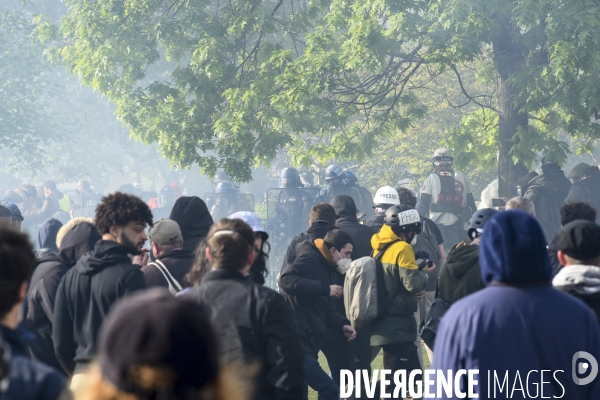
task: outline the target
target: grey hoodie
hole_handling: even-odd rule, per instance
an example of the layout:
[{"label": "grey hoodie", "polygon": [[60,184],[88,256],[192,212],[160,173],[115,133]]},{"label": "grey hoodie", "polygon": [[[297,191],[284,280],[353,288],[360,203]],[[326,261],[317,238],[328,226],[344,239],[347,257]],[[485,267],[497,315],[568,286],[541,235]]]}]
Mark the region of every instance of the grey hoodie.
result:
[{"label": "grey hoodie", "polygon": [[552,281],[553,286],[557,289],[570,294],[580,299],[592,309],[600,321],[600,267],[583,265],[572,265],[562,268]]}]

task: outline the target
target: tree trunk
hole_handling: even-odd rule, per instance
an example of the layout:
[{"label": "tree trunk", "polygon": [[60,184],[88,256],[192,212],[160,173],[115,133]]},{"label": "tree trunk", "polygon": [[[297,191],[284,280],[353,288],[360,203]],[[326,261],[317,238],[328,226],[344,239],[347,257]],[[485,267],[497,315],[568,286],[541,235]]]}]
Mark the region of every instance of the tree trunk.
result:
[{"label": "tree trunk", "polygon": [[510,81],[511,77],[525,67],[526,61],[526,50],[522,43],[521,36],[517,27],[512,26],[508,16],[497,16],[497,21],[503,26],[493,41],[493,56],[498,75],[498,82],[499,135],[498,140],[499,145],[498,162],[499,196],[504,197],[512,197],[516,195],[516,184],[518,179],[527,173],[527,167],[521,162],[514,163],[511,153],[514,137],[520,127],[526,130],[528,123],[527,114],[521,111],[523,105],[515,103],[514,99],[518,91]]}]

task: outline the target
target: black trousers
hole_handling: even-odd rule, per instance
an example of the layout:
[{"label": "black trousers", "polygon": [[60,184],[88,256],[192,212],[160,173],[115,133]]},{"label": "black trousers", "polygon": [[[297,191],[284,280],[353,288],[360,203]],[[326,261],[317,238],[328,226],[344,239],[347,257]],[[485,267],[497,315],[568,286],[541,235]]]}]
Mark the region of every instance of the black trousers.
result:
[{"label": "black trousers", "polygon": [[355,368],[353,347],[342,332],[337,332],[330,329],[327,329],[322,339],[320,348],[327,360],[331,373],[332,378],[339,388],[340,380],[340,370],[345,369],[354,370]]},{"label": "black trousers", "polygon": [[[383,352],[383,361],[384,369],[388,369],[392,371],[392,375],[398,370],[406,370],[406,377],[407,381],[412,370],[422,370],[418,358],[417,347],[413,341],[410,342],[406,342],[390,344],[382,346]],[[393,393],[395,386],[392,379],[392,383],[386,391],[388,393]]]}]

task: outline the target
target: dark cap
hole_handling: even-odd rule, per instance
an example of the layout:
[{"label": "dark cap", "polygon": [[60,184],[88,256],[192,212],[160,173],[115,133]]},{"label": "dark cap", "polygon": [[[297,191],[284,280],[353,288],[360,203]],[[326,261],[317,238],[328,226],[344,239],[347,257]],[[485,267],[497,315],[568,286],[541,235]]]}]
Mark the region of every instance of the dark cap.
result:
[{"label": "dark cap", "polygon": [[591,166],[585,163],[579,163],[573,167],[568,176],[569,179],[579,180],[581,177],[585,176],[588,169]]},{"label": "dark cap", "polygon": [[183,242],[182,234],[178,223],[172,220],[168,219],[160,219],[153,224],[148,233],[150,241],[159,245],[167,245],[179,243]]},{"label": "dark cap", "polygon": [[99,361],[103,376],[120,390],[146,398],[152,394],[153,390],[140,387],[128,379],[133,366],[147,366],[171,369],[175,379],[172,388],[174,394],[183,398],[188,394],[203,387],[216,379],[218,372],[218,359],[216,338],[211,327],[207,311],[200,304],[184,298],[175,297],[163,288],[159,288],[132,295],[120,301],[113,309],[102,326],[98,347]]},{"label": "dark cap", "polygon": [[557,234],[556,249],[562,251],[568,256],[578,260],[590,260],[600,256],[600,226],[593,222],[585,220],[576,220],[565,225]]}]

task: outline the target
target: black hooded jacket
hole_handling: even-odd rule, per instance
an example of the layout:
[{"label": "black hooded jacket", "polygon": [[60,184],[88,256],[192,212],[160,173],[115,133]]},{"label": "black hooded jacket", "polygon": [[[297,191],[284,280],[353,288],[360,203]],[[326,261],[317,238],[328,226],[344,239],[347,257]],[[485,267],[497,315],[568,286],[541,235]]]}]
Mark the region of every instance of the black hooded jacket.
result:
[{"label": "black hooded jacket", "polygon": [[102,240],[97,242],[93,250],[82,257],[65,275],[58,288],[54,313],[53,335],[55,352],[64,370],[70,374],[81,367],[85,368],[92,360],[96,353],[97,336],[101,325],[115,302],[129,293],[146,288],[144,276],[139,266],[131,263],[127,249],[116,242]]},{"label": "black hooded jacket", "polygon": [[94,226],[87,222],[81,222],[65,235],[61,243],[61,248],[57,254],[50,254],[39,260],[36,268],[32,276],[27,295],[27,307],[23,325],[36,334],[34,339],[28,341],[29,352],[32,359],[40,361],[61,371],[63,369],[55,354],[52,337],[52,322],[54,318],[55,301],[59,285],[62,278],[67,272],[86,253],[93,250],[95,244],[102,238]]},{"label": "black hooded jacket", "polygon": [[365,221],[365,225],[372,228],[377,234],[381,228],[384,224],[385,215],[385,211],[381,212],[378,212],[374,215]]},{"label": "black hooded jacket", "polygon": [[206,237],[213,223],[213,220],[204,201],[196,196],[183,196],[178,198],[174,205],[169,218],[179,224],[183,238],[183,250],[190,252],[194,254],[197,247],[201,240]]},{"label": "black hooded jacket", "polygon": [[319,220],[313,222],[308,230],[293,238],[286,251],[286,253],[282,263],[281,270],[285,268],[287,264],[294,262],[298,255],[297,250],[298,245],[307,241],[311,243],[316,239],[323,239],[330,230],[337,229],[335,226],[328,222]]},{"label": "black hooded jacket", "polygon": [[450,251],[439,273],[438,284],[438,294],[446,303],[451,304],[466,296],[484,288],[485,286],[482,280],[479,259],[479,246],[467,244],[463,245],[460,244]]},{"label": "black hooded jacket", "polygon": [[[600,211],[600,174],[596,174],[587,177],[584,179],[577,182],[572,185],[570,192],[566,200],[569,201],[581,201],[590,203],[599,211]],[[596,223],[600,223],[600,212],[599,212],[597,213]]]},{"label": "black hooded jacket", "polygon": [[316,243],[308,242],[300,243],[298,247],[298,256],[294,262],[287,265],[282,271],[279,281],[280,293],[292,311],[301,345],[304,350],[316,358],[324,335],[327,328],[341,333],[343,325],[349,325],[349,321],[340,313],[336,310],[336,306],[333,299],[330,295],[330,287],[333,283],[333,276],[335,265],[332,260],[325,257],[323,251],[324,242],[316,239]]},{"label": "black hooded jacket", "polygon": [[357,208],[353,200],[350,196],[341,195],[343,196],[337,196],[332,199],[331,204],[334,208],[337,216],[336,227],[340,229],[352,237],[354,244],[352,255],[352,261],[370,255],[372,251],[371,240],[372,236],[376,233],[375,230],[368,226],[360,224],[356,217]]}]

